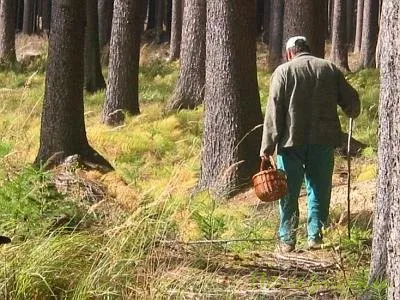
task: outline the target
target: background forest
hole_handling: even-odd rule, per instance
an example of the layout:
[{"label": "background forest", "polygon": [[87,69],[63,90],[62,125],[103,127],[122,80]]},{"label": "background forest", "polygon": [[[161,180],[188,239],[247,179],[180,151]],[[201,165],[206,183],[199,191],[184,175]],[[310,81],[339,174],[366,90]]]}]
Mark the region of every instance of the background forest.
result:
[{"label": "background forest", "polygon": [[[225,0],[0,0],[0,234],[11,238],[11,243],[0,246],[0,299],[354,299],[398,299],[400,295],[399,278],[399,157],[399,66],[400,4],[395,0],[259,0],[255,1]],[[287,37],[302,34],[308,38],[314,55],[334,61],[360,94],[363,110],[355,122],[351,152],[351,174],[347,171],[346,151],[348,119],[340,112],[344,144],[337,149],[333,182],[330,226],[324,234],[326,248],[311,252],[304,249],[289,255],[274,253],[279,215],[277,203],[260,203],[251,187],[251,176],[258,171],[262,117],[267,101],[270,75],[283,60],[283,48]],[[299,241],[306,237],[306,194],[301,192]],[[351,219],[347,218],[347,177],[351,178]],[[346,236],[348,221],[351,227],[351,237]]]}]

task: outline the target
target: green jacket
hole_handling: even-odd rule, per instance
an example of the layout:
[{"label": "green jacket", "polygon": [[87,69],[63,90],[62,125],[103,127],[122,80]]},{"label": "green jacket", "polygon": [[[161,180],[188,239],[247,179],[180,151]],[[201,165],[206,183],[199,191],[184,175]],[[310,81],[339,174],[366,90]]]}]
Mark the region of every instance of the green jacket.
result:
[{"label": "green jacket", "polygon": [[265,116],[260,156],[273,153],[276,147],[288,147],[309,144],[318,144],[339,146],[341,138],[341,128],[336,106],[339,105],[347,116],[354,118],[360,114],[360,100],[357,92],[346,80],[342,72],[332,63],[326,60],[314,57],[308,53],[300,53],[292,60],[279,66],[272,75],[270,85],[269,97]]}]

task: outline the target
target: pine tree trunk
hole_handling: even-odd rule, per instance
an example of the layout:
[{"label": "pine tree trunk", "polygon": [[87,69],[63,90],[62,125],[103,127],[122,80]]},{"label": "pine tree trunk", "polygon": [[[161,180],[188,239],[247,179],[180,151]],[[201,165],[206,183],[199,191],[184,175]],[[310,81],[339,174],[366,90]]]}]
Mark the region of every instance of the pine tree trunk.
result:
[{"label": "pine tree trunk", "polygon": [[156,26],[155,30],[156,30],[155,42],[157,43],[161,43],[162,41],[163,32],[164,16],[164,0],[156,0],[156,13],[155,18],[156,16],[155,22]]},{"label": "pine tree trunk", "polygon": [[51,13],[51,1],[49,0],[42,0],[41,2],[42,12],[41,16],[42,20],[42,30],[48,35],[50,31]]},{"label": "pine tree trunk", "polygon": [[253,130],[257,125],[262,124],[262,117],[258,91],[256,65],[256,38],[255,1],[229,0],[212,0],[207,3],[207,25],[206,44],[207,54],[205,100],[205,113],[203,147],[201,161],[201,171],[199,187],[209,189],[218,195],[224,197],[230,197],[250,183],[251,177],[257,172],[259,161],[258,153],[260,144],[261,132],[260,128]]},{"label": "pine tree trunk", "polygon": [[105,171],[112,169],[111,165],[101,156],[89,146],[86,135],[84,119],[83,92],[84,70],[83,60],[84,44],[84,30],[83,21],[85,17],[85,3],[74,0],[53,1],[51,32],[49,43],[47,72],[46,76],[45,93],[42,113],[39,151],[35,161],[35,165],[43,165],[57,154],[58,161],[68,156],[78,154],[85,160],[102,166]]},{"label": "pine tree trunk", "polygon": [[24,0],[23,22],[23,28],[22,30],[24,34],[28,34],[29,35],[33,34],[34,20],[34,0]]},{"label": "pine tree trunk", "polygon": [[302,35],[307,38],[313,54],[318,57],[324,57],[325,26],[327,23],[325,20],[325,0],[285,0],[284,19],[284,26],[283,45],[292,36]]},{"label": "pine tree trunk", "polygon": [[180,59],[180,69],[179,78],[173,95],[165,107],[167,111],[183,109],[192,109],[202,103],[204,95],[205,75],[205,40],[206,34],[205,30],[206,24],[206,4],[204,0],[184,0],[184,4],[182,36]]},{"label": "pine tree trunk", "polygon": [[180,51],[182,32],[182,17],[183,13],[182,8],[183,8],[182,1],[184,0],[173,0],[172,11],[172,22],[171,35],[170,48],[169,59],[172,61],[180,58]]},{"label": "pine tree trunk", "polygon": [[10,65],[14,64],[16,60],[15,45],[15,10],[16,6],[15,0],[1,0],[0,5],[0,65]]},{"label": "pine tree trunk", "polygon": [[156,26],[156,1],[158,0],[149,0],[148,2],[147,21],[147,25],[145,30],[151,30],[155,28]]},{"label": "pine tree trunk", "polygon": [[400,208],[400,159],[399,155],[400,147],[400,132],[399,128],[400,120],[399,112],[400,108],[400,50],[397,44],[400,39],[400,23],[398,17],[400,13],[400,3],[396,0],[388,0],[383,2],[381,27],[382,51],[386,55],[382,56],[380,84],[379,129],[378,146],[378,187],[375,211],[370,281],[383,278],[387,269],[387,282],[388,286],[387,299],[400,299],[400,294]]},{"label": "pine tree trunk", "polygon": [[375,52],[377,43],[378,33],[378,22],[379,2],[376,0],[364,0],[363,25],[362,34],[361,47],[360,68],[375,68]]},{"label": "pine tree trunk", "polygon": [[331,58],[332,62],[342,69],[349,71],[348,60],[348,54],[346,36],[346,0],[334,0],[333,24],[332,31],[332,49]]},{"label": "pine tree trunk", "polygon": [[273,0],[264,0],[264,7],[263,26],[263,32],[262,39],[264,43],[268,44],[269,42],[269,28],[271,13],[271,1]]},{"label": "pine tree trunk", "polygon": [[115,0],[114,4],[113,23],[110,46],[110,59],[109,68],[108,85],[104,107],[102,121],[108,125],[112,126],[121,124],[124,120],[124,112],[135,115],[140,113],[138,97],[138,82],[140,43],[140,37],[143,25],[143,0]]},{"label": "pine tree trunk", "polygon": [[354,19],[355,21],[354,14],[354,0],[347,0],[345,1],[346,5],[346,35],[347,47],[348,51],[354,47]]},{"label": "pine tree trunk", "polygon": [[354,53],[359,53],[361,48],[362,33],[363,21],[364,0],[358,0],[357,3],[357,14],[356,29],[354,47]]},{"label": "pine tree trunk", "polygon": [[114,0],[99,0],[98,3],[98,16],[99,22],[98,20],[99,32],[99,41],[100,49],[103,49],[103,47],[109,44],[111,35],[111,31],[113,14],[113,10]]},{"label": "pine tree trunk", "polygon": [[268,48],[269,52],[267,66],[269,71],[271,72],[281,63],[283,58],[282,56],[283,34],[283,21],[284,5],[284,1],[280,0],[271,0],[271,17],[269,31],[269,43]]},{"label": "pine tree trunk", "polygon": [[85,53],[84,51],[85,59],[84,65],[85,67],[85,88],[89,93],[93,93],[97,91],[105,88],[105,82],[102,73],[100,61],[99,35],[98,18],[98,5],[97,0],[86,0],[86,15],[85,40]]}]

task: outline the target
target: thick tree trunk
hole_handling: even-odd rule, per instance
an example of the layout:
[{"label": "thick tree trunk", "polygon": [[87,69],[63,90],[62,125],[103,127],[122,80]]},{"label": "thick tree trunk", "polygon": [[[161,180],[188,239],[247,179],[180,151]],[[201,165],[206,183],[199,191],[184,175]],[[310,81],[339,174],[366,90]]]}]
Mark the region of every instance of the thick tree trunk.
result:
[{"label": "thick tree trunk", "polygon": [[169,59],[173,61],[174,60],[179,59],[180,55],[181,40],[182,34],[182,17],[183,13],[182,8],[183,8],[182,1],[184,0],[173,0],[172,11],[172,26],[171,31],[170,48]]},{"label": "thick tree trunk", "polygon": [[378,19],[379,5],[379,1],[375,0],[364,0],[363,25],[362,34],[361,47],[360,68],[375,68],[375,54],[377,42],[378,34]]},{"label": "thick tree trunk", "polygon": [[269,31],[269,41],[268,48],[269,52],[267,66],[269,71],[273,71],[283,60],[282,50],[283,40],[283,21],[284,5],[284,1],[278,0],[271,0],[271,17]]},{"label": "thick tree trunk", "polygon": [[269,31],[270,31],[269,27],[271,15],[271,1],[273,0],[264,0],[264,7],[263,26],[263,30],[262,41],[267,44],[269,43]]},{"label": "thick tree trunk", "polygon": [[325,20],[326,16],[325,15],[326,0],[285,0],[284,19],[284,26],[283,45],[292,36],[302,35],[307,38],[313,54],[318,57],[324,57],[325,26],[328,24]]},{"label": "thick tree trunk", "polygon": [[23,30],[22,28],[23,33],[30,35],[33,34],[34,24],[34,8],[35,0],[24,0],[23,22]]},{"label": "thick tree trunk", "polygon": [[10,65],[14,64],[16,60],[15,47],[15,20],[16,12],[15,0],[1,0],[0,5],[0,65]]},{"label": "thick tree trunk", "polygon": [[333,26],[332,29],[332,48],[331,59],[333,63],[334,63],[342,69],[349,71],[348,60],[348,55],[346,35],[346,0],[334,0]]},{"label": "thick tree trunk", "polygon": [[139,107],[138,82],[140,43],[140,37],[143,26],[143,16],[142,12],[145,1],[141,0],[115,0],[114,5],[113,22],[110,49],[110,56],[108,84],[103,112],[102,121],[109,125],[117,125],[123,122],[125,112],[135,115],[140,113]]},{"label": "thick tree trunk", "polygon": [[400,150],[400,132],[399,128],[400,120],[399,112],[400,108],[400,50],[397,44],[400,39],[400,23],[398,17],[400,13],[400,3],[396,0],[388,0],[383,2],[381,26],[382,51],[384,55],[381,62],[379,121],[378,153],[379,168],[378,177],[378,186],[374,223],[372,256],[371,263],[370,282],[383,278],[387,269],[387,280],[388,288],[387,299],[400,299],[400,213],[400,158],[398,154]]},{"label": "thick tree trunk", "polygon": [[258,155],[260,142],[261,132],[260,128],[253,130],[257,125],[262,124],[262,117],[258,91],[256,66],[255,1],[229,0],[212,0],[207,3],[207,23],[206,46],[207,50],[204,133],[201,163],[201,173],[199,187],[209,189],[218,195],[229,198],[251,182],[251,176],[257,172],[259,161]]},{"label": "thick tree trunk", "polygon": [[354,45],[354,53],[359,53],[361,48],[362,33],[363,21],[364,0],[358,0],[357,3],[357,12],[356,29]]},{"label": "thick tree trunk", "polygon": [[180,72],[178,81],[173,95],[166,106],[167,111],[182,109],[192,109],[199,105],[203,101],[205,80],[205,44],[206,34],[205,30],[206,26],[206,4],[204,0],[184,0],[184,6],[181,51],[180,66]]},{"label": "thick tree trunk", "polygon": [[99,36],[99,40],[100,50],[110,42],[112,22],[114,0],[99,0],[98,3],[98,16]]},{"label": "thick tree trunk", "polygon": [[85,68],[85,88],[89,93],[93,93],[97,91],[105,88],[105,82],[102,73],[100,61],[100,57],[98,17],[98,5],[97,0],[86,0],[86,16],[85,41],[85,52],[84,50],[85,60],[84,64]]},{"label": "thick tree trunk", "polygon": [[84,119],[83,92],[84,71],[83,60],[85,3],[74,0],[53,1],[52,23],[49,44],[45,92],[41,122],[40,143],[39,151],[35,161],[35,165],[41,165],[57,157],[57,161],[51,163],[58,163],[61,159],[71,155],[78,154],[85,160],[102,166],[105,171],[112,169],[111,165],[95,151],[90,146],[87,140]]}]

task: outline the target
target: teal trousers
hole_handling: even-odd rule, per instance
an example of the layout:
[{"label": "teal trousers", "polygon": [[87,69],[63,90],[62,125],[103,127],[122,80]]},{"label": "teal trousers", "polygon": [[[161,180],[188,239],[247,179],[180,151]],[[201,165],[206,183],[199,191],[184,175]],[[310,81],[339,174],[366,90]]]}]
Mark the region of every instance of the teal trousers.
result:
[{"label": "teal trousers", "polygon": [[307,194],[307,226],[308,240],[314,240],[318,241],[322,240],[322,229],[327,226],[332,184],[332,178],[334,163],[334,147],[325,145],[304,145],[278,149],[277,156],[277,168],[282,169],[286,172],[288,184],[288,194],[279,201],[280,222],[279,231],[279,236],[280,240],[288,244],[296,244],[296,233],[299,222],[299,209],[298,198],[303,181],[304,181]]}]

